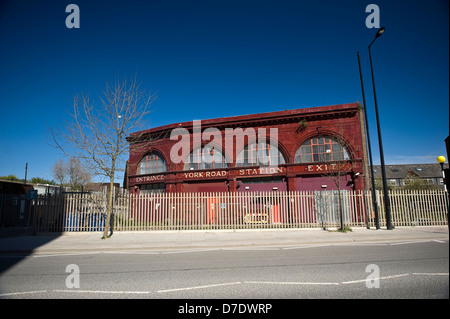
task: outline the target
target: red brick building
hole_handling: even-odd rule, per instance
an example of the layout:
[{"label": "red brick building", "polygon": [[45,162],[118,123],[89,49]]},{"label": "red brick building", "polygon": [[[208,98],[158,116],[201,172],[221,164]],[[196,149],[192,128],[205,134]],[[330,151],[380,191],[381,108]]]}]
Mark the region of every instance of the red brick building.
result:
[{"label": "red brick building", "polygon": [[[131,134],[127,139],[130,144],[130,156],[127,164],[126,187],[134,190],[136,185],[142,192],[220,192],[304,190],[336,190],[340,181],[340,189],[364,190],[366,161],[365,140],[362,111],[357,103],[263,113],[222,118],[171,124]],[[184,154],[181,149],[181,139],[184,143]],[[185,133],[175,135],[175,129]]]}]

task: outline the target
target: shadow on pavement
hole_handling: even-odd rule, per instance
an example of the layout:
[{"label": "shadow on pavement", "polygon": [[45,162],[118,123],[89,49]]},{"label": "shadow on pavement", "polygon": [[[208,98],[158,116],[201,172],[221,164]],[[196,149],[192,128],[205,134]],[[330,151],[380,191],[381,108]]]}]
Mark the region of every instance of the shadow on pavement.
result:
[{"label": "shadow on pavement", "polygon": [[32,232],[26,230],[26,228],[0,228],[0,276],[6,271],[18,263],[32,254],[34,250],[58,238],[62,233],[58,232],[46,233],[42,235],[33,235]]}]

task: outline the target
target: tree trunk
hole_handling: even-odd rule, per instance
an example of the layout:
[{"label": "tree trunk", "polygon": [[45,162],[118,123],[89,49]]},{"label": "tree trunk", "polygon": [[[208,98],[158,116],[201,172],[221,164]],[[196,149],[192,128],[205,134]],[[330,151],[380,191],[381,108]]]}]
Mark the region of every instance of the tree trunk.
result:
[{"label": "tree trunk", "polygon": [[[114,176],[110,176],[110,185],[108,195],[108,200],[107,211],[104,229],[103,236],[102,238],[105,239],[109,237],[108,232],[110,224],[112,211],[113,200],[114,188]],[[112,232],[113,224],[112,226],[111,224],[111,234]]]},{"label": "tree trunk", "polygon": [[341,192],[339,188],[338,195],[339,208],[340,224],[340,230],[343,231],[344,229],[343,211],[342,203]]}]

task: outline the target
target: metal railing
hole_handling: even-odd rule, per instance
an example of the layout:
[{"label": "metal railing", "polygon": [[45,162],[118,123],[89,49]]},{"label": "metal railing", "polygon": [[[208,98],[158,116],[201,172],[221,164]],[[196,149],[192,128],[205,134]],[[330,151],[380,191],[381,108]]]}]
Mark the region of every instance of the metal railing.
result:
[{"label": "metal railing", "polygon": [[[193,193],[177,193],[143,194],[137,196],[133,194],[117,194],[114,201],[112,225],[115,231],[191,230],[225,229],[307,228],[318,227],[324,228],[339,227],[341,218],[344,225],[351,227],[375,227],[375,218],[372,207],[372,193],[368,191],[287,191],[283,192]],[[65,194],[53,196],[38,196],[33,205],[32,225],[35,231],[101,231],[105,226],[105,219],[107,208],[107,194],[88,194]],[[411,191],[397,191],[390,191],[392,221],[395,226],[447,225],[446,192],[439,190]],[[381,228],[386,224],[381,191],[377,191]]]}]

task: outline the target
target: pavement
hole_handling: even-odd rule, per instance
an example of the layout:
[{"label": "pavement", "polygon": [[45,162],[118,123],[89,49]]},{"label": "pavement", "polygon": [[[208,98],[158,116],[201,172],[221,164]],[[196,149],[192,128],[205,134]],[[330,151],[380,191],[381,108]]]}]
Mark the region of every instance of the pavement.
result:
[{"label": "pavement", "polygon": [[449,241],[449,231],[448,226],[418,226],[416,227],[397,227],[393,230],[379,229],[354,228],[346,233],[329,230],[323,230],[319,228],[303,229],[224,230],[155,231],[123,232],[115,232],[109,239],[101,239],[102,232],[72,232],[59,234],[49,233],[33,235],[16,234],[0,236],[0,253],[25,253],[29,254],[56,253],[69,253],[103,251],[114,251],[133,250],[137,251],[164,250],[214,249],[244,247],[295,247],[321,245],[338,245],[355,244],[398,243],[434,241]]}]

